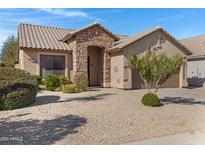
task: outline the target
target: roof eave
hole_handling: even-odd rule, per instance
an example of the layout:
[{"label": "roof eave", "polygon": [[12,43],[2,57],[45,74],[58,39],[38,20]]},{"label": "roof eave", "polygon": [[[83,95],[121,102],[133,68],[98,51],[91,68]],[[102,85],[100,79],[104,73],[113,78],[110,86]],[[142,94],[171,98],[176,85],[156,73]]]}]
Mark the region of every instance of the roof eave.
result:
[{"label": "roof eave", "polygon": [[58,51],[63,51],[66,52],[64,51],[68,52],[72,52],[70,53],[74,52],[70,49],[69,50],[63,49],[58,49],[44,48],[38,48],[28,47],[24,47],[20,46],[19,49],[24,49],[28,50],[26,49],[40,50],[45,50]]},{"label": "roof eave", "polygon": [[157,31],[163,28],[157,27],[159,28],[149,33],[138,39],[134,40],[133,41],[128,43],[125,45],[121,47],[117,47],[118,49],[122,49],[121,50],[134,43],[137,41],[138,41],[146,37],[151,34],[152,34]]},{"label": "roof eave", "polygon": [[122,48],[112,48],[114,49],[110,49],[106,50],[106,52],[111,53],[122,51]]},{"label": "roof eave", "polygon": [[205,55],[192,55],[187,57],[188,60],[201,59],[203,58],[204,60],[205,56]]}]

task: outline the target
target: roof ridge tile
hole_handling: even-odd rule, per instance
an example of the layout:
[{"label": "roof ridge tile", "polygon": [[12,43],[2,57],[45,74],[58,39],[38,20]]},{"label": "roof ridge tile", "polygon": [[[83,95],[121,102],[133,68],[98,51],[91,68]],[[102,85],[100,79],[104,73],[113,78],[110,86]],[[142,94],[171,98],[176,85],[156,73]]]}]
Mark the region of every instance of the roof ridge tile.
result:
[{"label": "roof ridge tile", "polygon": [[38,25],[32,24],[22,23],[18,24],[21,25],[25,25],[32,26],[41,27],[48,28],[57,29],[61,29],[71,31],[77,31],[74,29],[69,29],[61,27],[48,26],[44,25]]}]

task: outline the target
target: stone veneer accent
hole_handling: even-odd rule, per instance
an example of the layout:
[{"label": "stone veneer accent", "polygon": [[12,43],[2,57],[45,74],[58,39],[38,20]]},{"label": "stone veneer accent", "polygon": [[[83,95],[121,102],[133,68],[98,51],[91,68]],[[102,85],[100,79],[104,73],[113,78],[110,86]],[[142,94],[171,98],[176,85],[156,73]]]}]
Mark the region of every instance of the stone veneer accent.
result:
[{"label": "stone veneer accent", "polygon": [[110,70],[111,66],[111,59],[110,54],[109,54],[105,51],[110,48],[114,45],[115,41],[115,39],[109,34],[97,26],[95,26],[87,29],[81,32],[74,37],[69,40],[68,41],[69,46],[72,48],[73,52],[73,76],[78,73],[86,73],[87,75],[87,47],[90,46],[94,46],[102,48],[104,50],[103,57],[103,87],[110,87],[111,85],[111,74]]}]

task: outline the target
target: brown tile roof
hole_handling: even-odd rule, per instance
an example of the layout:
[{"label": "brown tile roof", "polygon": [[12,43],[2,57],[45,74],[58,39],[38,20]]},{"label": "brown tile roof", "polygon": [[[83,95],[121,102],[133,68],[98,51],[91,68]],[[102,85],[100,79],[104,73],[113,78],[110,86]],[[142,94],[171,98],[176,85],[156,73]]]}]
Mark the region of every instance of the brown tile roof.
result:
[{"label": "brown tile roof", "polygon": [[151,29],[144,31],[132,36],[124,35],[116,35],[106,29],[101,25],[99,23],[95,23],[78,30],[68,29],[53,27],[42,26],[38,25],[24,24],[19,24],[18,29],[18,35],[19,47],[22,48],[46,49],[57,50],[67,50],[65,51],[71,50],[68,44],[63,42],[76,34],[84,30],[93,26],[99,26],[108,33],[114,37],[117,41],[115,46],[109,49],[111,51],[115,49],[119,49],[123,48],[136,41],[141,39],[146,36],[158,30],[162,30],[165,33],[170,37],[189,54],[191,54],[191,51],[174,38],[167,32],[161,28],[159,27],[155,27]]},{"label": "brown tile roof", "polygon": [[123,48],[136,41],[148,35],[149,34],[150,34],[155,31],[159,29],[158,27],[154,27],[154,28],[141,32],[131,36],[125,37],[115,43],[117,44],[111,48],[110,47],[111,51],[113,49],[118,49],[119,47],[119,49]]},{"label": "brown tile roof", "polygon": [[204,56],[205,56],[205,35],[201,35],[199,36],[195,36],[193,37],[180,40],[181,43],[183,44],[193,52],[193,55],[189,56],[192,57],[197,57],[195,58],[200,57],[200,58]]},{"label": "brown tile roof", "polygon": [[192,54],[192,52],[177,40],[173,37],[166,31],[162,28],[158,26],[156,27],[154,27],[150,29],[144,31],[131,36],[125,37],[124,37],[120,40],[116,42],[116,45],[111,48],[110,47],[110,51],[114,50],[121,49],[139,40],[159,30],[160,30],[168,36],[179,46],[189,55],[190,54]]},{"label": "brown tile roof", "polygon": [[124,39],[125,38],[130,36],[128,35],[126,35],[116,34],[120,39]]},{"label": "brown tile roof", "polygon": [[37,25],[25,24],[19,24],[18,29],[19,48],[29,48],[42,49],[61,50],[70,50],[69,45],[61,41],[58,41],[69,34],[75,30],[66,29],[62,28],[50,27]]},{"label": "brown tile roof", "polygon": [[121,39],[116,35],[114,34],[110,31],[101,25],[102,24],[96,23],[92,23],[94,24],[87,25],[87,26],[75,31],[74,31],[63,38],[62,41],[66,42],[64,41],[66,41],[77,34],[89,28],[97,26],[104,30],[106,32],[111,36],[114,38],[115,38],[116,42],[117,41]]}]

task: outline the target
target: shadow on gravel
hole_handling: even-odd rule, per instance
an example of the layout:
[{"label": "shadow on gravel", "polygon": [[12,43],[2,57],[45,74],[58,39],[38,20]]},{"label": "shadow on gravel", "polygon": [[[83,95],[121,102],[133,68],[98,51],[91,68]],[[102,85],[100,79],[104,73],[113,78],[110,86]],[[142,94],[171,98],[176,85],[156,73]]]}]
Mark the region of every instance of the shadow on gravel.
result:
[{"label": "shadow on gravel", "polygon": [[80,127],[87,123],[87,122],[86,118],[77,116],[78,115],[66,115],[68,116],[57,117],[56,119],[40,121],[41,120],[34,120],[16,121],[0,120],[0,144],[33,144],[37,145],[42,144],[52,144],[56,141],[60,140],[66,136],[66,135],[71,134],[78,133],[78,129],[77,131],[76,128]]},{"label": "shadow on gravel", "polygon": [[31,106],[35,106],[42,105],[53,103],[68,102],[78,101],[79,102],[86,102],[91,101],[102,100],[106,98],[108,96],[113,95],[117,95],[114,93],[102,93],[104,94],[99,94],[91,96],[86,96],[70,97],[69,99],[69,94],[67,95],[68,97],[67,99],[60,100],[60,97],[59,96],[51,95],[43,96],[39,96],[36,98],[36,102]]},{"label": "shadow on gravel", "polygon": [[32,106],[41,105],[53,103],[58,103],[58,101],[60,98],[60,96],[51,95],[47,95],[45,96],[40,96],[36,97],[36,101],[35,102]]},{"label": "shadow on gravel", "polygon": [[87,96],[79,97],[69,98],[58,102],[70,102],[74,101],[85,102],[91,101],[102,100],[106,98],[108,96],[113,95],[117,95],[114,93],[106,93],[102,94],[98,94],[93,96]]},{"label": "shadow on gravel", "polygon": [[192,105],[196,104],[205,105],[205,101],[198,101],[193,98],[189,98],[179,97],[165,97],[161,99],[160,99],[163,104],[172,104],[170,103],[174,104],[172,103],[177,104],[188,105]]}]

